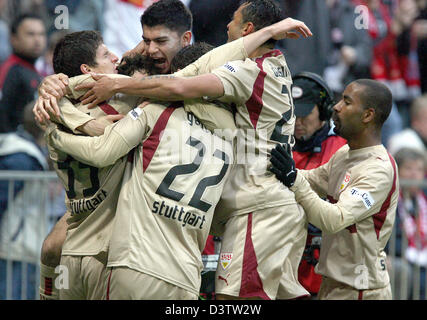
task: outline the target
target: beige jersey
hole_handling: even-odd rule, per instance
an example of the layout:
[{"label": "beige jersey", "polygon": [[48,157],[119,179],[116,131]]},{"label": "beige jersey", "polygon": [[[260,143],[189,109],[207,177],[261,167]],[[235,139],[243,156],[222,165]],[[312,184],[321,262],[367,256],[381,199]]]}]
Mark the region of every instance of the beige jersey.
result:
[{"label": "beige jersey", "polygon": [[[79,161],[68,154],[57,149],[48,141],[48,146],[50,157],[53,161],[55,171],[66,189],[66,208],[72,214],[68,220],[69,226],[66,239],[61,252],[65,255],[95,255],[107,248],[121,183],[127,159],[126,157],[119,159],[115,164],[102,168],[93,167]],[[77,76],[69,79],[71,94],[59,101],[61,116],[57,121],[75,132],[77,127],[92,119],[97,119],[105,115],[120,114],[126,114],[133,108],[138,101],[135,97],[126,98],[117,96],[96,108],[90,110],[79,103],[75,104],[69,102],[80,97],[85,92],[78,92],[74,90],[75,85],[88,81],[93,81],[89,75]]]},{"label": "beige jersey", "polygon": [[[211,223],[213,212],[222,192],[233,157],[233,150],[231,144],[214,135],[197,121],[192,121],[187,112],[182,108],[166,107],[162,105],[151,104],[142,109],[136,108],[126,118],[107,128],[104,135],[99,137],[77,137],[54,130],[50,136],[53,142],[58,148],[71,153],[74,158],[86,161],[91,165],[102,167],[111,164],[138,144],[126,167],[121,189],[109,251],[109,266],[124,266],[156,277],[198,294],[200,286],[200,274],[202,269],[201,252],[205,245]],[[141,113],[139,117],[132,114],[137,112]]]},{"label": "beige jersey", "polygon": [[[398,181],[397,168],[394,160],[382,145],[352,150],[346,144],[336,152],[329,162],[318,168],[311,170],[299,170],[295,184],[291,189],[295,192],[296,199],[304,208],[309,222],[322,230],[322,244],[319,261],[316,267],[318,273],[360,290],[382,288],[388,285],[389,277],[386,267],[386,256],[384,249],[391,234],[394,221],[398,197]],[[331,203],[321,200],[318,195],[327,197]]]},{"label": "beige jersey", "polygon": [[294,144],[293,134],[295,121],[293,102],[290,94],[292,81],[290,72],[283,55],[279,50],[274,50],[258,58],[229,62],[221,67],[214,70],[213,74],[219,77],[224,87],[224,96],[220,98],[221,101],[234,104],[236,111],[235,119],[237,128],[235,150],[236,154],[235,159],[236,164],[232,171],[223,196],[218,207],[224,216],[231,214],[243,214],[262,209],[291,203],[295,203],[294,195],[267,170],[268,160],[268,153],[278,142]]}]

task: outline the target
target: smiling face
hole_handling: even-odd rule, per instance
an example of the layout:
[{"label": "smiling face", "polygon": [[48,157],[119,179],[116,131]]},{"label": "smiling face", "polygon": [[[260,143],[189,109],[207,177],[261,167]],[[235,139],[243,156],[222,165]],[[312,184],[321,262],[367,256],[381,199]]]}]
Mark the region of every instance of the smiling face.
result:
[{"label": "smiling face", "polygon": [[363,117],[364,109],[359,97],[360,91],[364,88],[356,83],[351,83],[346,88],[343,93],[342,99],[333,107],[334,111],[332,117],[335,127],[334,129],[335,133],[347,140],[351,140],[357,138],[358,134],[363,128]]},{"label": "smiling face", "polygon": [[144,25],[143,28],[143,39],[145,43],[145,48],[146,52],[151,58],[155,60],[155,65],[163,75],[170,72],[170,65],[173,58],[180,49],[190,44],[191,38],[191,32],[186,32],[181,36],[176,32],[162,25],[151,27]]}]

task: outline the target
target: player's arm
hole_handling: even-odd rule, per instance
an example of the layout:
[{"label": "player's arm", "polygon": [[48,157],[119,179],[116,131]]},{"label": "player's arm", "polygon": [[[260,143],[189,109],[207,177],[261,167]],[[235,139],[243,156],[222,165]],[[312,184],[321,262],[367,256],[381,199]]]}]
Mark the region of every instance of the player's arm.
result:
[{"label": "player's arm", "polygon": [[104,134],[98,137],[94,137],[78,136],[66,133],[54,127],[49,128],[47,134],[47,138],[54,147],[70,155],[79,161],[97,167],[105,167],[113,164],[119,159],[125,155],[142,141],[147,131],[145,112],[137,112],[141,113],[139,117],[131,116],[130,113],[124,118],[113,125],[107,127]]},{"label": "player's arm", "polygon": [[374,176],[364,174],[357,177],[353,177],[353,181],[347,185],[340,195],[338,201],[334,204],[323,200],[313,191],[305,178],[298,173],[294,185],[290,188],[295,194],[297,202],[302,205],[307,216],[309,222],[325,232],[332,233],[336,233],[353,224],[363,220],[381,211],[381,208],[391,188],[390,174],[385,170],[381,168],[366,168],[366,172],[375,172]]}]

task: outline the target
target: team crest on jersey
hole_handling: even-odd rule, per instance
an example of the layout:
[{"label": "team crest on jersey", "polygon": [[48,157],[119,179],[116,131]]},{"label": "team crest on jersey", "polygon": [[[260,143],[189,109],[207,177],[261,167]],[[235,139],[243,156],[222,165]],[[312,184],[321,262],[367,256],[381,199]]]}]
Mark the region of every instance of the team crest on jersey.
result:
[{"label": "team crest on jersey", "polygon": [[350,173],[346,172],[348,173],[346,173],[341,185],[340,186],[340,192],[347,186],[350,181]]},{"label": "team crest on jersey", "polygon": [[231,264],[233,253],[221,253],[220,256],[220,261],[222,266],[224,270]]}]

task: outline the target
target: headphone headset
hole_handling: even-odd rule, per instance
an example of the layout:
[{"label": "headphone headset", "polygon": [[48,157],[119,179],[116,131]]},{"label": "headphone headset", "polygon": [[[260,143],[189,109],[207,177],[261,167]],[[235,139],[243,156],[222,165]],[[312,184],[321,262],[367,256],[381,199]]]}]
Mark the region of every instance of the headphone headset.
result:
[{"label": "headphone headset", "polygon": [[319,110],[319,120],[326,121],[330,119],[332,115],[334,103],[334,95],[324,80],[318,75],[311,72],[307,72],[303,71],[305,72],[300,72],[291,78],[295,80],[299,78],[305,78],[315,82],[315,83],[321,87],[321,92],[320,102],[317,103]]}]

